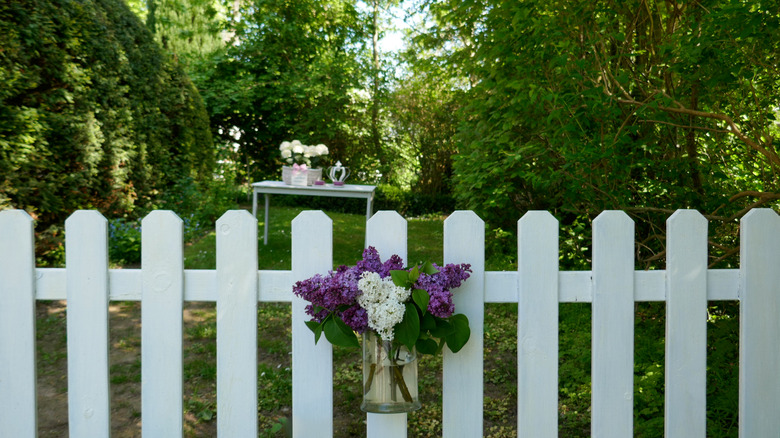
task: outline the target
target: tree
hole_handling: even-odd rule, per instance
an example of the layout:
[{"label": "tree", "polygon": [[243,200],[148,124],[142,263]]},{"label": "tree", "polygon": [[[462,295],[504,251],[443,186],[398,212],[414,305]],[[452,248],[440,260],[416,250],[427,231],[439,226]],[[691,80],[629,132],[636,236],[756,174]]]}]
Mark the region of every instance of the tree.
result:
[{"label": "tree", "polygon": [[[704,212],[717,228],[713,242],[728,249],[737,219],[751,207],[775,203],[778,169],[775,116],[778,105],[777,58],[780,48],[780,35],[769,30],[778,27],[778,5],[727,0],[683,3],[670,1],[524,2],[462,2],[453,0],[429,5],[439,24],[426,38],[443,49],[455,47],[445,58],[449,66],[472,84],[460,117],[459,154],[455,160],[457,194],[466,207],[478,209],[493,225],[512,230],[506,211],[552,210],[567,224],[592,217],[603,209],[625,209],[636,219],[641,258],[649,264],[663,256],[665,218],[676,208],[695,208]],[[745,203],[748,197],[757,197],[757,202]]]},{"label": "tree", "polygon": [[214,160],[207,115],[199,96],[179,65],[160,52],[146,28],[121,0],[18,0],[0,4],[0,31],[5,36],[0,43],[0,159],[0,208],[22,208],[33,214],[42,238],[55,235],[67,215],[78,208],[97,208],[109,215],[124,215],[138,208],[149,208],[178,181],[185,178],[210,178]]},{"label": "tree", "polygon": [[[357,57],[363,48],[365,34],[364,23],[353,3],[343,0],[290,2],[282,0],[259,0],[241,4],[241,11],[230,24],[235,39],[226,49],[198,66],[198,73],[195,77],[209,109],[214,129],[224,142],[238,145],[238,158],[248,179],[279,178],[278,146],[282,141],[296,139],[308,144],[324,143],[331,149],[330,157],[350,164],[351,151],[364,145],[365,98],[360,94],[365,72]],[[240,135],[237,140],[229,134],[237,131]]]}]

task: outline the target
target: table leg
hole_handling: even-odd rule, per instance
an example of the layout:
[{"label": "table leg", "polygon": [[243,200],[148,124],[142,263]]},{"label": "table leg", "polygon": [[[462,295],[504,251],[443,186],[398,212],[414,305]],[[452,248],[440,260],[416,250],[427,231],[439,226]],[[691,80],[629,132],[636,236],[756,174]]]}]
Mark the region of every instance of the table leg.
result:
[{"label": "table leg", "polygon": [[256,215],[257,207],[257,191],[253,189],[252,206],[252,214],[256,219],[257,217],[257,213]]},{"label": "table leg", "polygon": [[373,197],[369,197],[371,198],[367,198],[367,207],[366,214],[367,222],[371,217],[373,212],[372,211],[372,205]]},{"label": "table leg", "polygon": [[269,216],[270,198],[270,194],[265,194],[264,223],[264,245],[268,245],[268,233],[270,224],[269,223]]}]

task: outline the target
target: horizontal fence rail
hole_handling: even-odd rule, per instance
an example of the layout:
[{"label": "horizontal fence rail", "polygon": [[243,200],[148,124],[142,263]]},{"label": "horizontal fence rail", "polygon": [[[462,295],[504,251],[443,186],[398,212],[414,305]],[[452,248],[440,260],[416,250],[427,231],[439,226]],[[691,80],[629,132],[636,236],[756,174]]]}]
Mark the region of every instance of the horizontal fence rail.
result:
[{"label": "horizontal fence rail", "polygon": [[[634,303],[648,301],[666,302],[666,350],[665,433],[666,437],[703,438],[706,434],[706,334],[708,300],[740,300],[739,435],[746,438],[780,436],[780,288],[780,217],[770,209],[755,209],[741,220],[740,269],[707,270],[707,222],[697,211],[678,211],[667,220],[667,269],[637,272],[634,268],[634,224],[623,211],[605,211],[593,223],[593,265],[590,271],[559,271],[558,221],[547,212],[529,212],[518,221],[518,269],[514,272],[485,272],[483,222],[471,211],[457,211],[444,224],[444,263],[471,263],[474,275],[455,293],[456,307],[468,316],[472,326],[471,340],[457,355],[443,354],[443,436],[448,437],[482,437],[484,303],[518,303],[518,437],[558,437],[558,303],[592,303],[592,437],[632,437]],[[108,305],[110,301],[142,301],[142,429],[144,437],[182,437],[182,302],[212,301],[217,303],[217,433],[226,437],[257,437],[257,302],[290,302],[292,306],[293,433],[298,437],[333,436],[332,347],[326,342],[315,343],[305,324],[304,302],[291,294],[292,283],[332,269],[332,221],[321,212],[303,212],[292,223],[292,271],[257,270],[257,222],[247,211],[230,211],[217,221],[216,270],[183,269],[182,221],[172,212],[154,211],[142,221],[142,269],[108,269],[107,220],[95,211],[77,211],[66,222],[66,268],[35,268],[33,221],[23,210],[0,211],[0,430],[3,436],[32,437],[37,435],[35,352],[35,300],[68,300],[68,402],[70,437],[110,437],[108,361]],[[385,257],[395,253],[407,260],[407,222],[395,212],[382,211],[368,220],[365,240]],[[367,414],[367,435],[373,437],[406,437],[406,414]]]}]

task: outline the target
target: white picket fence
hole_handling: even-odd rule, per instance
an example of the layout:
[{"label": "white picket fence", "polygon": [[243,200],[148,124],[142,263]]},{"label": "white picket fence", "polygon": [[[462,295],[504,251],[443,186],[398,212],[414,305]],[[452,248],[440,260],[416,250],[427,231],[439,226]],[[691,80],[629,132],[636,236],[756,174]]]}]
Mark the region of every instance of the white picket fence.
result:
[{"label": "white picket fence", "polygon": [[[443,370],[443,433],[444,437],[483,437],[483,335],[484,303],[518,302],[518,437],[558,437],[558,307],[563,302],[592,302],[592,437],[632,437],[634,306],[636,301],[666,301],[666,348],[665,433],[666,437],[703,438],[706,434],[706,329],[708,300],[740,300],[740,334],[739,435],[745,438],[780,438],[780,218],[773,210],[754,210],[741,221],[740,270],[707,270],[707,222],[698,212],[682,210],[667,221],[667,270],[634,271],[634,224],[623,211],[604,212],[594,221],[592,271],[559,271],[558,222],[547,212],[530,212],[518,221],[518,272],[486,272],[484,268],[484,223],[473,212],[459,211],[447,218],[444,228],[444,263],[471,263],[474,275],[456,293],[456,308],[470,317],[472,338],[457,356],[445,351]],[[230,211],[217,221],[217,270],[184,270],[182,258],[182,221],[171,212],[155,211],[142,220],[142,270],[109,270],[107,251],[107,222],[97,211],[77,211],[66,222],[66,269],[36,268],[34,262],[33,221],[24,211],[0,211],[0,436],[36,437],[35,300],[67,300],[69,433],[73,437],[109,437],[108,303],[114,300],[142,300],[142,430],[144,437],[182,437],[182,302],[187,301],[217,301],[217,430],[220,437],[257,437],[257,302],[292,302],[293,430],[297,438],[333,436],[332,347],[325,341],[316,346],[304,323],[303,302],[290,293],[293,282],[332,269],[332,222],[323,212],[304,212],[292,222],[292,271],[257,271],[257,221],[246,211]],[[395,253],[407,259],[407,222],[395,212],[378,212],[367,224],[367,241],[385,257]],[[406,415],[367,415],[367,434],[371,437],[406,437]]]}]

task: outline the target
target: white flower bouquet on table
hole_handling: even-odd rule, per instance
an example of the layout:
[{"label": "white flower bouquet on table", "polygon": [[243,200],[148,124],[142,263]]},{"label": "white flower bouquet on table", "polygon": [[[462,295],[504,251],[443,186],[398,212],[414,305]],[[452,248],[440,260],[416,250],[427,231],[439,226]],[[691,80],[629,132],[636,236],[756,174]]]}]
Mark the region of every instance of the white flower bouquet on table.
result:
[{"label": "white flower bouquet on table", "polygon": [[317,167],[319,164],[329,152],[328,148],[324,144],[320,144],[315,146],[305,145],[296,139],[291,142],[285,141],[279,147],[282,161],[288,165],[282,167],[282,178],[285,183],[289,185],[304,185],[321,184],[322,169]]},{"label": "white flower bouquet on table", "polygon": [[279,147],[282,159],[286,164],[291,165],[296,164],[300,165],[305,164],[310,168],[314,168],[318,166],[320,162],[329,152],[328,148],[324,144],[312,145],[304,145],[299,140],[285,141]]}]

